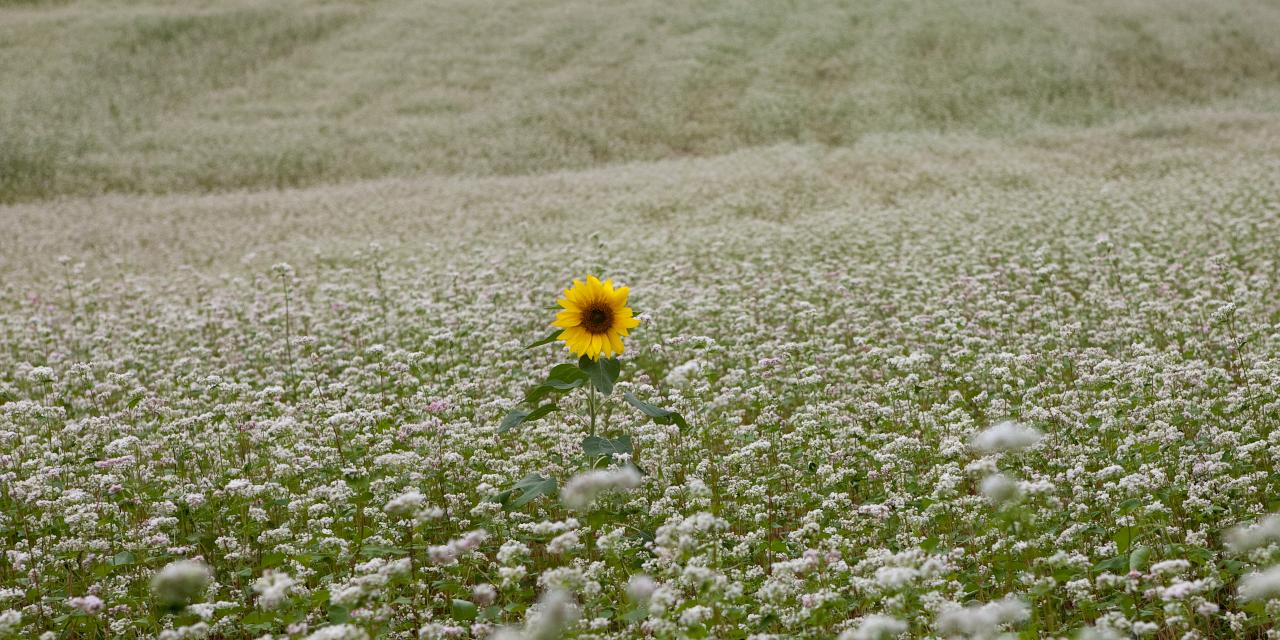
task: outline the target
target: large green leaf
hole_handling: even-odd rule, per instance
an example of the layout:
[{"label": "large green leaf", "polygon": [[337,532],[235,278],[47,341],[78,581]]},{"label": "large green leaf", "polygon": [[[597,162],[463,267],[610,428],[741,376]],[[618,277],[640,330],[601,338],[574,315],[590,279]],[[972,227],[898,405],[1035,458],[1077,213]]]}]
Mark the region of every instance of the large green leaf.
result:
[{"label": "large green leaf", "polygon": [[654,423],[665,425],[674,424],[678,426],[682,429],[688,430],[688,424],[679,413],[645,402],[639,399],[632,393],[626,392],[623,397],[627,402],[647,416],[652,419]]},{"label": "large green leaf", "polygon": [[530,412],[527,410],[516,408],[510,411],[502,420],[499,426],[498,433],[506,433],[516,426],[522,423],[528,416]]},{"label": "large green leaf", "polygon": [[1096,563],[1092,569],[1096,572],[1111,572],[1122,573],[1122,570],[1129,565],[1129,558],[1127,554],[1122,554]]},{"label": "large green leaf", "polygon": [[1138,546],[1129,554],[1129,565],[1130,571],[1142,571],[1147,567],[1151,552],[1151,548],[1144,546]]},{"label": "large green leaf", "polygon": [[110,559],[109,563],[114,566],[130,565],[135,564],[137,560],[135,554],[129,551],[123,551],[116,554]]},{"label": "large green leaf", "polygon": [[512,409],[503,419],[499,426],[498,433],[502,434],[508,432],[515,427],[526,422],[533,422],[550,413],[559,407],[553,402],[535,408],[531,410],[519,409],[521,408]]},{"label": "large green leaf", "polygon": [[477,615],[477,606],[473,603],[467,600],[454,598],[451,602],[451,614],[453,619],[460,621],[467,621],[474,620]]},{"label": "large green leaf", "polygon": [[525,346],[524,349],[531,349],[548,344],[552,343],[559,339],[559,337],[563,330],[561,329],[556,329],[547,336]]},{"label": "large green leaf", "polygon": [[527,394],[524,402],[528,404],[534,404],[547,395],[554,393],[562,393],[583,386],[589,379],[586,373],[573,364],[564,363],[553,367],[545,381],[536,387]]},{"label": "large green leaf", "polygon": [[542,495],[556,495],[558,491],[558,485],[555,479],[542,476],[536,473],[531,473],[516,483],[510,488],[496,495],[492,499],[507,508],[520,508]]},{"label": "large green leaf", "polygon": [[620,374],[621,364],[616,358],[603,358],[596,360],[583,356],[579,360],[578,368],[586,374],[595,388],[605,395],[610,395]]},{"label": "large green leaf", "polygon": [[583,440],[582,445],[585,454],[593,461],[602,457],[611,457],[616,454],[630,454],[632,450],[631,438],[625,435],[615,439],[608,439],[597,436],[589,436]]}]

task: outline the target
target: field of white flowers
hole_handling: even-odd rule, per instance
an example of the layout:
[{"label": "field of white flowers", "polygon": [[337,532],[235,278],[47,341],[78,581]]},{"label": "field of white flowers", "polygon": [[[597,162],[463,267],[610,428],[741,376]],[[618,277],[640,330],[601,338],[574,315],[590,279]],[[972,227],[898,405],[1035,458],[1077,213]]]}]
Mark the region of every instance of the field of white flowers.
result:
[{"label": "field of white flowers", "polygon": [[[527,640],[1153,638],[1280,638],[1280,124],[1273,5],[1201,2],[1023,3],[818,3],[802,12],[771,3],[551,2],[349,2],[215,3],[0,0],[1,87],[0,154],[0,640]],[[626,287],[637,319],[618,360],[580,361],[547,337],[566,287],[592,274]]]},{"label": "field of white flowers", "polygon": [[[1276,464],[1280,457],[1280,123],[1268,115],[1197,115],[1159,125],[1128,125],[1019,146],[949,138],[909,140],[845,151],[792,147],[538,177],[383,182],[296,192],[65,200],[3,208],[5,285],[0,291],[0,632],[16,638],[628,638],[840,638],[1045,636],[1203,638],[1269,636],[1280,605],[1280,520]],[[500,422],[553,363],[573,361],[556,347],[523,348],[547,333],[561,289],[588,272],[626,283],[642,323],[627,339],[621,378],[598,412],[608,453],[581,448],[591,426],[583,388],[562,395],[559,411],[499,434]],[[620,399],[624,392],[684,416],[657,424]]]}]

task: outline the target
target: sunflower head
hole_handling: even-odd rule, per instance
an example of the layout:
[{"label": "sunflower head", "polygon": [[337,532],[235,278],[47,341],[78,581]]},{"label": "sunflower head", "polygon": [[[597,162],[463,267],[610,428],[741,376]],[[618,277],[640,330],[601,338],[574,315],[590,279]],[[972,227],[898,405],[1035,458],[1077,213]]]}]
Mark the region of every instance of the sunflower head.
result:
[{"label": "sunflower head", "polygon": [[573,285],[565,290],[562,298],[558,300],[560,310],[553,325],[563,329],[558,337],[574,355],[586,356],[596,361],[602,353],[611,357],[622,352],[624,348],[622,338],[628,335],[630,329],[638,326],[639,320],[633,317],[633,310],[626,306],[629,287],[614,287],[611,280],[601,281],[594,276],[590,276],[585,280],[574,280]]}]

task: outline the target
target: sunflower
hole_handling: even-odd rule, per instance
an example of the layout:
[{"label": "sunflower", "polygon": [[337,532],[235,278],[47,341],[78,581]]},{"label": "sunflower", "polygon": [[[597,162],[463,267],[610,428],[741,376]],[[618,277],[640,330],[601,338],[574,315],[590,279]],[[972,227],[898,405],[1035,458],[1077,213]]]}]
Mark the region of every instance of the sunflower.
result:
[{"label": "sunflower", "polygon": [[626,286],[615,288],[611,280],[601,281],[594,276],[589,276],[586,281],[574,280],[573,285],[564,290],[564,297],[557,301],[562,310],[558,312],[554,326],[564,329],[558,336],[574,354],[597,360],[602,353],[611,357],[622,352],[624,348],[622,338],[628,335],[629,331],[640,323],[626,303],[629,290]]}]

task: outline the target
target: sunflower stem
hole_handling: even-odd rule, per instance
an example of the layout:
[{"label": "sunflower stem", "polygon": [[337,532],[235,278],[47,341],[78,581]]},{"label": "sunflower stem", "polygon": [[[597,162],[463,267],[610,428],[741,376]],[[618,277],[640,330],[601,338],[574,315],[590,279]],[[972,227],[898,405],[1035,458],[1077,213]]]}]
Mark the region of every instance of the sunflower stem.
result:
[{"label": "sunflower stem", "polygon": [[590,386],[589,403],[589,408],[591,424],[589,436],[595,436],[596,430],[596,390],[593,384]]}]

